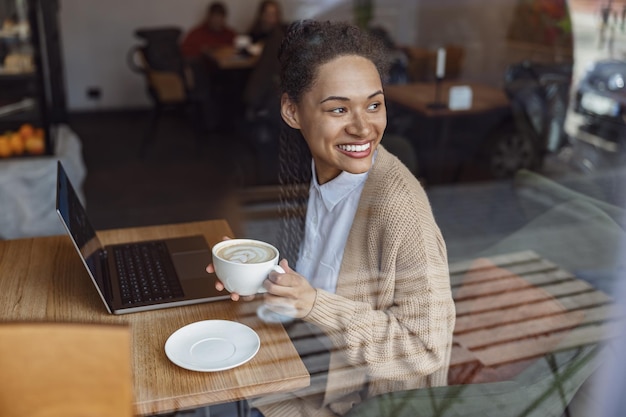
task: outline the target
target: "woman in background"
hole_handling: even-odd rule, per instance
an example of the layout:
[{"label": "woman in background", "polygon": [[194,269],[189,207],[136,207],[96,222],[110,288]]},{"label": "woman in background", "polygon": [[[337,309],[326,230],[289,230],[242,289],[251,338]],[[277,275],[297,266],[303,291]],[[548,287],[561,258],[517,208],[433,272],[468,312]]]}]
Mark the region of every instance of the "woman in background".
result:
[{"label": "woman in background", "polygon": [[264,0],[259,5],[255,19],[251,27],[247,33],[250,37],[253,44],[266,41],[266,39],[272,35],[273,31],[277,29],[284,30],[284,25],[282,21],[282,15],[281,8],[278,2],[273,0]]}]

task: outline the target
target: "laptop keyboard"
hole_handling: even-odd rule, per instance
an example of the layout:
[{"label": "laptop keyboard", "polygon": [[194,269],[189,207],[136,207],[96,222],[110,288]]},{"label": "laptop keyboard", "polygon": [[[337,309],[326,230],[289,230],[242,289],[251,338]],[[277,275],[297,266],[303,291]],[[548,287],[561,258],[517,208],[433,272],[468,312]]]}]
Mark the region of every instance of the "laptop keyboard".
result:
[{"label": "laptop keyboard", "polygon": [[113,248],[113,253],[119,277],[121,295],[123,304],[134,304],[178,298],[184,296],[180,283],[177,278],[166,244],[158,241],[156,242],[134,243],[130,245],[118,245]]}]

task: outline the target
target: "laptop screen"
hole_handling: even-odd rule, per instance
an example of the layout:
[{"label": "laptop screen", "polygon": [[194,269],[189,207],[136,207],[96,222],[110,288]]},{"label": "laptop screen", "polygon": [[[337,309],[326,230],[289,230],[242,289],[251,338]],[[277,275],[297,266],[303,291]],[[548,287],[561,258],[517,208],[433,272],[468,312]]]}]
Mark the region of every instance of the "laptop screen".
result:
[{"label": "laptop screen", "polygon": [[86,212],[77,195],[60,161],[58,163],[56,208],[77,249],[80,253],[85,263],[101,294],[106,294],[107,285],[105,285],[102,273],[99,267],[100,263],[100,257],[103,252],[103,248],[92,225],[89,223]]}]

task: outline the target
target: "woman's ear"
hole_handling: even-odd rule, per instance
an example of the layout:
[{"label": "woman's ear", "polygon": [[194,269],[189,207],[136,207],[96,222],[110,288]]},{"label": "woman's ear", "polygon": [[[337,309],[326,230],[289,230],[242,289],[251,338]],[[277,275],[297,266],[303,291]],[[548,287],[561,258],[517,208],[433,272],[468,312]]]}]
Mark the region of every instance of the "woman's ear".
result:
[{"label": "woman's ear", "polygon": [[286,93],[283,93],[281,97],[281,115],[286,124],[295,129],[300,129],[300,125],[298,120],[297,109],[297,105],[290,99]]}]

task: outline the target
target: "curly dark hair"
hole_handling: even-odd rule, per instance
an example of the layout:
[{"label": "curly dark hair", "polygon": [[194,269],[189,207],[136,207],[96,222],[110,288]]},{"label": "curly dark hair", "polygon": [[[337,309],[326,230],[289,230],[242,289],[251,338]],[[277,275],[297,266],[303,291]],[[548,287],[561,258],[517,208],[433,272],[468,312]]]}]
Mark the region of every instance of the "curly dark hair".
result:
[{"label": "curly dark hair", "polygon": [[[292,23],[288,28],[279,50],[281,93],[286,93],[293,102],[299,103],[304,93],[311,89],[320,66],[340,56],[355,55],[364,57],[374,64],[384,81],[389,64],[386,58],[387,49],[380,40],[348,23],[305,20]],[[308,184],[311,178],[311,155],[308,147],[299,130],[292,129],[283,122],[279,139],[279,181],[281,186],[280,199],[280,210],[282,221],[277,242],[281,255],[292,262],[297,259],[299,249],[304,233],[304,227],[308,194]]]},{"label": "curly dark hair", "polygon": [[299,102],[303,94],[310,89],[315,79],[319,67],[339,56],[352,55],[358,55],[370,60],[376,67],[383,80],[389,67],[385,46],[375,37],[353,25],[343,22],[323,22],[311,20],[300,20],[289,25],[286,35],[279,50],[281,92],[288,94],[289,98],[295,102]]}]

